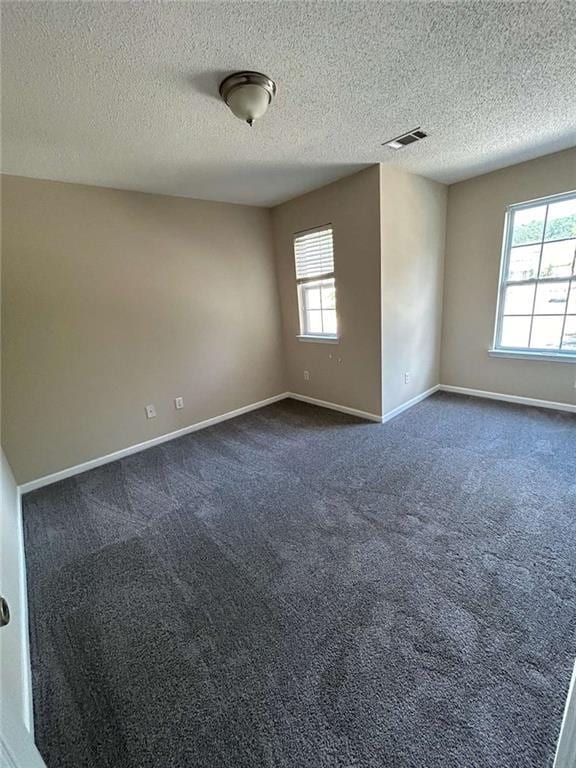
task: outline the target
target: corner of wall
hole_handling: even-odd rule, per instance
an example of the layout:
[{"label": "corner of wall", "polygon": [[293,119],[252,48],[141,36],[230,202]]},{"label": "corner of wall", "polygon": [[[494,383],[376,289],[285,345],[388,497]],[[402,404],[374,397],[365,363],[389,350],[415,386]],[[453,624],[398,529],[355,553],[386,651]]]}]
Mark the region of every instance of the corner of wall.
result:
[{"label": "corner of wall", "polygon": [[[373,414],[381,414],[380,317],[379,284],[380,276],[379,166],[375,165],[276,206],[272,211],[275,242],[275,252],[282,311],[287,390],[299,395]],[[333,226],[337,300],[341,337],[338,345],[298,341],[299,321],[292,241],[294,233],[329,223]],[[311,374],[306,382],[302,374],[306,370]]]},{"label": "corner of wall", "polygon": [[507,167],[455,183],[448,188],[448,200],[441,359],[440,376],[442,384],[464,389],[566,404],[576,404],[573,366],[552,361],[497,358],[490,356],[496,318],[498,290],[506,208],[510,205],[574,190],[576,183],[576,147]]},{"label": "corner of wall", "polygon": [[445,185],[395,167],[380,164],[381,250],[382,356],[382,395],[384,416],[396,413],[398,409],[431,391],[439,384],[446,228],[447,190]]},{"label": "corner of wall", "polygon": [[275,231],[275,213],[278,207],[278,205],[267,209],[269,224],[271,251],[273,262],[275,278],[276,296],[276,303],[278,310],[278,315],[280,355],[280,366],[281,388],[283,392],[289,391],[289,382],[285,336],[284,321],[285,313],[283,309],[280,270],[278,247]]}]

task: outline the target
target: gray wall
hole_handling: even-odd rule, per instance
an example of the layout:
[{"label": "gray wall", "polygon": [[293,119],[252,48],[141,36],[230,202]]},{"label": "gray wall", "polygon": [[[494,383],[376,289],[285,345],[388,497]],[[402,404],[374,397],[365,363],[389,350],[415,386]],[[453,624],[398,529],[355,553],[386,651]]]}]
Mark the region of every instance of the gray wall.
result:
[{"label": "gray wall", "polygon": [[[380,256],[379,167],[374,166],[366,170],[282,204],[273,210],[273,217],[278,273],[284,323],[284,342],[288,387],[290,391],[376,414],[381,414]],[[294,233],[329,223],[333,224],[335,269],[340,340],[338,345],[298,340],[299,322],[293,247]],[[304,381],[303,370],[310,371],[310,381]]]},{"label": "gray wall", "polygon": [[[383,164],[380,178],[382,319],[382,398],[384,415],[439,383],[440,350],[447,191],[446,186]],[[410,373],[410,381],[406,384],[405,373]]]},{"label": "gray wall", "polygon": [[570,149],[453,185],[449,188],[441,372],[441,381],[445,384],[567,403],[576,403],[576,365],[569,363],[489,358],[488,353],[493,337],[505,210],[507,205],[576,189],[576,149]]},{"label": "gray wall", "polygon": [[[3,176],[3,445],[18,482],[22,483],[278,394],[285,390],[280,317],[274,262],[270,211],[266,209]],[[158,416],[147,421],[143,406],[154,402]],[[172,399],[183,395],[186,407],[176,412]]]}]

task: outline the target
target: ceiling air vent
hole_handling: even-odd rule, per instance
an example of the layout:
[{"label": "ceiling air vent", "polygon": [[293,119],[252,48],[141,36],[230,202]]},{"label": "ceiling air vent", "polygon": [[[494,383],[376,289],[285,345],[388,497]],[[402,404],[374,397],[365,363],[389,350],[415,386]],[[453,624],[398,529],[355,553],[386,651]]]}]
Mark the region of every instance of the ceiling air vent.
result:
[{"label": "ceiling air vent", "polygon": [[397,150],[427,137],[428,134],[423,131],[419,127],[407,133],[401,135],[393,139],[383,143],[383,145],[392,149]]}]

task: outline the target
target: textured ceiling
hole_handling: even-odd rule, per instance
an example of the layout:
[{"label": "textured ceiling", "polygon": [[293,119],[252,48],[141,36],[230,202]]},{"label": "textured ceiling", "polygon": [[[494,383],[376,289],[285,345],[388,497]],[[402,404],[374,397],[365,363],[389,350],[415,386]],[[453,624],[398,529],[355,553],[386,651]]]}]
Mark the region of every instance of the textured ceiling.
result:
[{"label": "textured ceiling", "polygon": [[[272,205],[375,162],[392,162],[410,171],[449,183],[576,144],[576,1],[494,2],[80,2],[2,2],[2,66],[3,172],[21,175],[242,203]],[[217,96],[219,80],[231,71],[248,68],[263,71],[277,81],[280,93],[268,113],[252,130],[233,117]],[[429,131],[430,137],[395,154],[380,143],[418,125]]]}]

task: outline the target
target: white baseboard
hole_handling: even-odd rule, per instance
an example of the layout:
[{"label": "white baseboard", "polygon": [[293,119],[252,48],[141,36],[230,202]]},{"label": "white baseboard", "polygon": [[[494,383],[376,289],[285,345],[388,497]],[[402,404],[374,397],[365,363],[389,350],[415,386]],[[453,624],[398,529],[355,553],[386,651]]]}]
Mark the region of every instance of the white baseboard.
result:
[{"label": "white baseboard", "polygon": [[470,396],[497,400],[576,413],[576,404],[562,403],[448,385],[439,384],[433,387],[387,413],[382,416],[354,408],[291,392],[285,392],[266,399],[205,420],[114,452],[33,480],[19,486],[19,492],[23,494],[73,476],[155,446],[176,438],[258,409],[287,398],[291,398],[321,407],[341,412],[378,423],[385,423],[440,390]]},{"label": "white baseboard", "polygon": [[29,492],[125,457],[182,436],[208,427],[258,409],[289,397],[289,393],[283,393],[202,421],[163,435],[153,438],[149,440],[82,463],[22,484],[19,489],[22,494]]},{"label": "white baseboard", "polygon": [[379,423],[390,419],[434,393],[439,387],[434,387],[409,401],[383,416],[346,406],[291,392],[286,392],[223,414],[216,416],[169,433],[164,434],[141,443],[132,445],[111,453],[27,482],[19,486],[20,493],[24,494],[131,455],[187,434],[197,431],[287,398],[291,398],[321,407],[341,412],[371,421]]},{"label": "white baseboard", "polygon": [[562,403],[532,398],[485,391],[456,386],[440,384],[439,389],[443,391],[481,398],[498,400],[508,402],[524,405],[576,413],[576,404]]},{"label": "white baseboard", "polygon": [[435,386],[427,390],[388,412],[381,417],[381,422],[385,423],[389,421],[418,403],[429,397],[439,390],[440,385],[435,385]]},{"label": "white baseboard", "polygon": [[258,409],[287,398],[291,398],[334,410],[357,416],[373,421],[380,422],[381,416],[356,409],[289,392],[285,392],[280,394],[188,426],[183,428],[119,450],[87,461],[30,481],[19,486],[20,493],[24,494],[95,468],[158,445],[187,434],[194,432]]},{"label": "white baseboard", "polygon": [[285,395],[287,397],[328,409],[337,411],[362,418],[370,421],[381,422],[381,416],[379,415],[342,405],[296,393],[290,392]]}]

